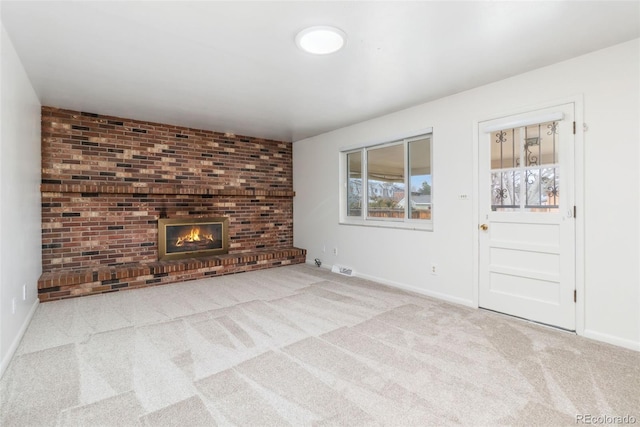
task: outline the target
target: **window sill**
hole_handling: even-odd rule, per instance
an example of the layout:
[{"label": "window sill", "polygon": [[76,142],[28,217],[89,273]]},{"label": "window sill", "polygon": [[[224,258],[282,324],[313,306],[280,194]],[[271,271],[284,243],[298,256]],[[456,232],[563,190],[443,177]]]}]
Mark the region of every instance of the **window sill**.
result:
[{"label": "window sill", "polygon": [[418,231],[433,231],[433,222],[429,221],[424,223],[395,221],[373,220],[340,220],[338,225],[354,226],[398,229]]}]

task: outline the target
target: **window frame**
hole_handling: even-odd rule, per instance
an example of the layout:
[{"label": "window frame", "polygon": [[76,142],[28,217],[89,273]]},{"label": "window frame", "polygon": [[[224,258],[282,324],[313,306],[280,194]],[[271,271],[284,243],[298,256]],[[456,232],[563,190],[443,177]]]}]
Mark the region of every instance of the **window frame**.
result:
[{"label": "window frame", "polygon": [[[339,224],[347,225],[406,229],[424,231],[433,231],[434,219],[434,172],[433,149],[434,141],[433,128],[427,128],[377,142],[366,143],[340,148],[339,153],[339,180],[340,184],[339,199]],[[405,201],[404,214],[402,218],[384,218],[368,216],[369,203],[368,192],[368,151],[391,146],[399,144],[403,145]],[[411,219],[409,205],[411,198],[411,177],[409,153],[409,143],[423,138],[429,138],[430,171],[431,179],[431,219]],[[362,188],[361,193],[361,212],[359,216],[349,216],[347,202],[349,187],[348,155],[354,153],[360,153],[361,165]]]}]

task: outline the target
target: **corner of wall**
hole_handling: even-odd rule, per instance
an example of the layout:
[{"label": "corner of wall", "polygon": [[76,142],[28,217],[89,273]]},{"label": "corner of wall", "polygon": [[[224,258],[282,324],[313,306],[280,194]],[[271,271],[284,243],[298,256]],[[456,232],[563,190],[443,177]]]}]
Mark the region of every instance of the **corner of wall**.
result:
[{"label": "corner of wall", "polygon": [[41,207],[39,187],[40,183],[40,102],[18,55],[3,25],[0,29],[1,62],[0,73],[0,124],[0,193],[2,200],[0,211],[0,375],[5,371],[24,334],[37,307],[37,281],[41,271],[41,228],[40,213]]},{"label": "corner of wall", "polygon": [[36,298],[31,306],[31,307],[19,330],[15,336],[7,351],[2,353],[2,359],[0,359],[0,379],[4,375],[26,331],[34,315],[39,304],[39,300]]}]

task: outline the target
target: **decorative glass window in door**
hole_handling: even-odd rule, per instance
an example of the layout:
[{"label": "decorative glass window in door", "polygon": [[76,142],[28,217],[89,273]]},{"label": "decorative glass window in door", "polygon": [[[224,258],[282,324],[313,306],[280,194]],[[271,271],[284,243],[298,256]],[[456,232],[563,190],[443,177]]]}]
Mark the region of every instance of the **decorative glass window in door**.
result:
[{"label": "decorative glass window in door", "polygon": [[493,211],[514,212],[555,212],[559,211],[560,183],[558,122],[554,121],[522,127],[496,131],[491,134],[491,205]]}]

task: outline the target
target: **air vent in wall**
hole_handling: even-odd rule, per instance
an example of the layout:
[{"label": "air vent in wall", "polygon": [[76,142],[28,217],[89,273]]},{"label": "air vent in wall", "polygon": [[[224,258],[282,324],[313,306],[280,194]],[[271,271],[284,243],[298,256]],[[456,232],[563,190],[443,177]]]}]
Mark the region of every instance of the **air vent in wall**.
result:
[{"label": "air vent in wall", "polygon": [[348,267],[342,266],[336,264],[332,266],[332,272],[348,276],[353,276],[355,275],[352,268]]}]

